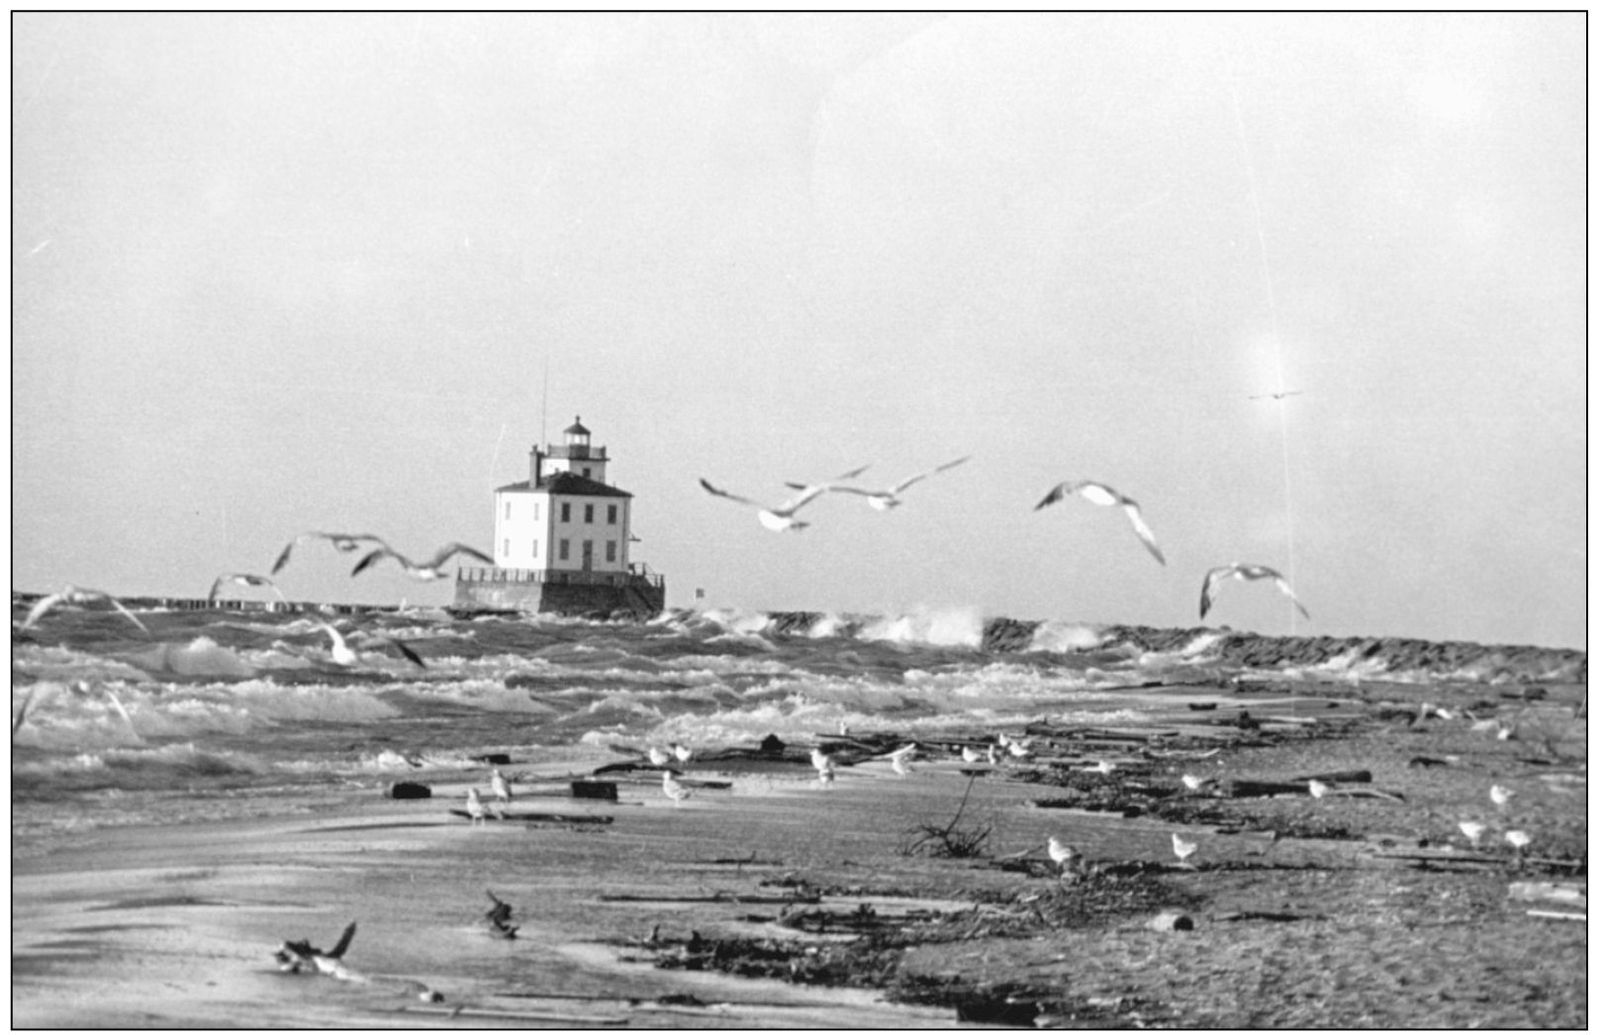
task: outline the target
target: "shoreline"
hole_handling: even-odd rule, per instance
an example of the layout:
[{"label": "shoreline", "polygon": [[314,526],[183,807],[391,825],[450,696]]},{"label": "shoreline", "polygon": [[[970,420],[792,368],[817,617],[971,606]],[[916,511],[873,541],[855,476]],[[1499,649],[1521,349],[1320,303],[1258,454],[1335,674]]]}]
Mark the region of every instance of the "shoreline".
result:
[{"label": "shoreline", "polygon": [[[13,1022],[19,1026],[389,1026],[443,1024],[454,1006],[472,1023],[667,1026],[934,1027],[1006,1000],[1043,1023],[1194,1026],[1562,1026],[1585,1022],[1585,925],[1532,916],[1507,890],[1520,880],[1585,884],[1584,871],[1540,870],[1501,848],[1473,862],[1453,819],[1460,812],[1530,828],[1542,859],[1585,853],[1585,722],[1569,713],[1584,686],[1547,685],[1543,702],[1485,685],[1461,687],[1515,727],[1509,740],[1473,728],[1470,719],[1414,719],[1421,703],[1446,698],[1449,687],[1383,683],[1340,687],[1283,683],[1223,694],[1218,687],[1159,686],[1166,711],[1146,730],[1036,727],[1037,762],[995,767],[962,763],[954,736],[927,743],[905,779],[868,753],[897,739],[893,728],[824,739],[842,760],[835,783],[822,787],[798,744],[772,759],[691,762],[684,779],[702,784],[682,806],[665,799],[656,768],[611,766],[618,804],[561,797],[562,782],[589,771],[564,762],[505,766],[522,811],[612,818],[612,823],[491,822],[475,827],[449,813],[488,771],[409,773],[434,787],[430,800],[384,799],[381,776],[308,792],[305,815],[107,828],[66,835],[40,855],[13,841]],[[350,921],[359,925],[343,964],[366,982],[279,972],[271,954],[289,939],[328,947]],[[1371,777],[1319,802],[1305,794],[1223,795],[1256,782],[1362,770]],[[945,859],[909,850],[920,827],[992,828],[979,855]],[[1054,872],[1044,850],[1048,832],[1076,844],[1088,866],[1071,880]],[[516,939],[492,938],[483,921],[488,890],[513,906]],[[1427,869],[1396,855],[1404,835],[1450,851]],[[1177,830],[1201,843],[1195,870],[1178,865],[1168,845]],[[1167,907],[1186,913],[1194,930],[1154,932],[1146,924]],[[1518,811],[1505,815],[1484,798],[1493,780],[1515,788]],[[1178,776],[1199,768],[1216,783],[1207,795],[1183,794]],[[1527,995],[1498,994],[1512,965]],[[1097,757],[1118,761],[1113,776],[1086,771]],[[423,1003],[410,983],[442,994],[443,1004]],[[738,977],[767,968],[798,980]],[[993,739],[997,730],[975,724],[970,740]]]}]

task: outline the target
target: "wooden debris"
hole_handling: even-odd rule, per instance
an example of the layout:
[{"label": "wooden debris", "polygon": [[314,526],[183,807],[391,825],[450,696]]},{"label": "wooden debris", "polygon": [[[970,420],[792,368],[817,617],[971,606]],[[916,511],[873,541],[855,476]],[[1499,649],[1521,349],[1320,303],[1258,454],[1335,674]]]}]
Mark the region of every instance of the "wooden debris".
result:
[{"label": "wooden debris", "polygon": [[1433,863],[1461,863],[1499,865],[1505,864],[1509,861],[1507,856],[1465,852],[1450,848],[1443,849],[1407,849],[1382,851],[1374,853],[1376,858],[1404,861],[1422,865]]},{"label": "wooden debris", "polygon": [[1548,902],[1585,907],[1586,901],[1586,886],[1582,884],[1533,881],[1517,881],[1510,884],[1508,892],[1508,898],[1523,901]]},{"label": "wooden debris", "polygon": [[618,801],[618,787],[616,782],[608,781],[575,780],[570,783],[571,796],[575,798]]},{"label": "wooden debris", "polygon": [[624,1026],[630,1023],[628,1017],[603,1017],[545,1012],[500,1010],[479,1007],[455,1006],[403,1006],[400,1012],[437,1015],[449,1018],[466,1017],[518,1021],[546,1022],[567,1026]]},{"label": "wooden debris", "polygon": [[1352,783],[1372,783],[1372,776],[1371,771],[1364,769],[1329,771],[1296,776],[1291,779],[1306,785],[1309,780],[1317,780],[1329,784]]},{"label": "wooden debris", "polygon": [[[509,812],[499,816],[488,813],[484,818],[489,821],[549,822],[579,824],[610,824],[614,822],[614,817],[608,816],[550,813],[527,813]],[[471,815],[464,809],[453,808],[448,810],[451,814],[472,820]]]},{"label": "wooden debris", "polygon": [[1248,910],[1212,914],[1211,919],[1218,921],[1230,921],[1253,920],[1275,922],[1321,921],[1329,918],[1320,914]]},{"label": "wooden debris", "polygon": [[1529,916],[1548,918],[1585,921],[1587,917],[1586,913],[1576,913],[1533,909],[1526,911]]},{"label": "wooden debris", "polygon": [[626,893],[605,893],[598,896],[599,901],[616,902],[773,904],[778,905],[801,904],[816,904],[822,901],[818,893],[801,893],[790,895],[780,895],[734,892],[719,892],[714,894],[691,895],[673,895],[657,894],[641,895]]}]

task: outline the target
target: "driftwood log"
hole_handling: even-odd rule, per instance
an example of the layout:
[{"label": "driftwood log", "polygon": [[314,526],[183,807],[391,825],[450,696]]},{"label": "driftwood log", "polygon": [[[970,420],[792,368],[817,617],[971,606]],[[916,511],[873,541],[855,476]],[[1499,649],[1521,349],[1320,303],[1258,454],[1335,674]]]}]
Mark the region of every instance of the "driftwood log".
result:
[{"label": "driftwood log", "polygon": [[1510,884],[1507,897],[1520,901],[1543,902],[1574,906],[1584,909],[1586,904],[1586,886],[1581,884],[1535,881],[1518,881]]},{"label": "driftwood log", "polygon": [[[498,815],[488,811],[484,817],[485,821],[498,821],[547,822],[581,824],[611,824],[614,820],[613,816],[575,815],[554,813],[520,812],[508,812],[503,815]],[[471,814],[464,809],[453,808],[448,811],[453,815],[472,820]]]}]

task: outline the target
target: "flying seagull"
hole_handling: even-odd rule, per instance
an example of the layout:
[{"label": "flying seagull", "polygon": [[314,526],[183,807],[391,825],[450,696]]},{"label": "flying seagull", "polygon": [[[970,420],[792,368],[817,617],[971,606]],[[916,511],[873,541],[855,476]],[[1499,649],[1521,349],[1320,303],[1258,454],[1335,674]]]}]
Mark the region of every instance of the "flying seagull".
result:
[{"label": "flying seagull", "polygon": [[453,542],[444,546],[427,562],[415,562],[385,545],[365,555],[352,570],[351,575],[355,576],[386,557],[392,557],[401,564],[409,576],[422,581],[438,580],[450,577],[444,566],[454,555],[463,554],[493,566],[495,560],[482,552],[458,542]]},{"label": "flying seagull", "polygon": [[1103,506],[1118,505],[1123,509],[1135,533],[1153,556],[1162,564],[1166,562],[1153,533],[1143,520],[1138,503],[1114,489],[1101,483],[1083,480],[1076,482],[1065,481],[1054,486],[1036,506],[1036,511],[1059,502],[1070,495],[1078,495],[1089,502]]},{"label": "flying seagull", "polygon": [[1254,580],[1271,577],[1282,592],[1290,598],[1305,618],[1311,618],[1308,612],[1296,598],[1287,580],[1274,569],[1261,565],[1235,563],[1214,568],[1207,572],[1201,593],[1200,617],[1204,619],[1212,605],[1218,585],[1227,578]]},{"label": "flying seagull", "polygon": [[225,585],[230,583],[246,586],[269,587],[283,600],[287,603],[287,599],[270,578],[260,575],[245,573],[229,573],[221,575],[214,581],[207,598],[209,604],[215,604],[220,589]]},{"label": "flying seagull", "polygon": [[[824,487],[829,491],[852,493],[866,497],[868,505],[880,511],[886,511],[901,505],[903,501],[899,497],[902,492],[914,484],[926,478],[966,462],[971,457],[965,456],[940,465],[931,470],[908,477],[887,489],[879,490],[868,490],[853,486],[837,484],[830,484]],[[786,483],[788,487],[795,489],[806,489],[810,487],[795,483]]]},{"label": "flying seagull", "polygon": [[329,533],[312,531],[300,534],[284,547],[271,569],[271,574],[278,574],[287,563],[294,547],[303,542],[314,539],[326,539],[331,541],[337,550],[346,553],[356,551],[363,542],[377,543],[381,546],[388,546],[380,537],[368,534],[355,534]]},{"label": "flying seagull", "polygon": [[717,488],[702,477],[700,484],[708,493],[757,508],[759,520],[764,527],[775,532],[799,531],[809,526],[809,522],[799,520],[794,517],[796,511],[826,491],[826,483],[806,487],[785,502],[770,508],[750,499]]},{"label": "flying seagull", "polygon": [[109,602],[116,610],[125,616],[143,632],[149,635],[149,629],[113,596],[105,592],[68,585],[61,592],[42,597],[30,610],[21,627],[28,630],[47,612],[62,603],[83,604],[101,600]]},{"label": "flying seagull", "polygon": [[1290,390],[1249,396],[1249,400],[1274,399],[1278,400],[1294,395],[1303,394],[1302,390]]}]

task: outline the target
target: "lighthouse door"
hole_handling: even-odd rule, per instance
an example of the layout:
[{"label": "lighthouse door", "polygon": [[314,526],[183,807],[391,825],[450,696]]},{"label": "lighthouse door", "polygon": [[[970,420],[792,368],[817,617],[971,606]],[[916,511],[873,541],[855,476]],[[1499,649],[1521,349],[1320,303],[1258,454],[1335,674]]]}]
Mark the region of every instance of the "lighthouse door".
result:
[{"label": "lighthouse door", "polygon": [[591,572],[593,564],[593,541],[585,540],[582,546],[582,570]]}]

